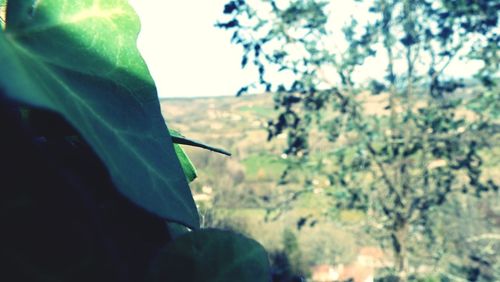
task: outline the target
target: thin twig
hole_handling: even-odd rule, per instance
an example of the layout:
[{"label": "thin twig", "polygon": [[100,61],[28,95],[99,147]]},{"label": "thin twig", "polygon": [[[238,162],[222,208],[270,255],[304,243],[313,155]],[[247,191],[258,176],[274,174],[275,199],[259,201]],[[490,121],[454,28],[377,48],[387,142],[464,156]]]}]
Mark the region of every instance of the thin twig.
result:
[{"label": "thin twig", "polygon": [[185,145],[190,146],[197,147],[211,151],[225,155],[230,156],[232,154],[222,149],[206,145],[196,141],[181,137],[175,136],[171,136],[172,138],[173,143]]}]

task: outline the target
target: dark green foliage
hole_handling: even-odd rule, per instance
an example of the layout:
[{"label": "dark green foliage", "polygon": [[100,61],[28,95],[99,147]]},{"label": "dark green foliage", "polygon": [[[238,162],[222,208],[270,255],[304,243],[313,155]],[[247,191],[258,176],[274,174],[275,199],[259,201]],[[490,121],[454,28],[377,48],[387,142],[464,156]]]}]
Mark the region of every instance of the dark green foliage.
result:
[{"label": "dark green foliage", "polygon": [[294,273],[292,270],[287,253],[283,251],[275,251],[270,254],[270,258],[272,267],[272,282],[299,282],[303,281],[303,276]]},{"label": "dark green foliage", "polygon": [[[191,232],[188,228],[199,229],[198,214],[186,178],[191,180],[196,176],[194,167],[182,149],[171,141],[215,150],[219,150],[168,132],[161,114],[155,86],[136,47],[136,38],[140,28],[138,19],[126,0],[106,1],[17,0],[8,2],[6,29],[0,31],[0,149],[0,241],[2,245],[0,255],[0,281],[144,281],[154,259],[165,245],[177,246],[172,258],[176,261],[200,244],[206,244],[205,257],[218,257],[217,261],[197,260],[182,270],[172,270],[172,276],[189,275],[200,269],[219,269],[217,281],[248,281],[248,272],[257,273],[256,281],[268,281],[269,270],[265,251],[255,242],[236,234],[212,230]],[[154,267],[168,269],[174,264],[160,265]],[[186,237],[196,237],[196,242],[186,241]],[[0,1],[1,8],[6,1]]]},{"label": "dark green foliage", "polygon": [[[195,205],[175,153],[161,113],[153,81],[135,45],[136,38],[140,28],[138,18],[126,1],[107,1],[105,6],[93,1],[84,1],[77,7],[62,4],[57,0],[39,2],[33,11],[33,0],[11,1],[8,6],[6,31],[0,33],[0,59],[2,63],[0,82],[7,97],[30,106],[57,112],[73,125],[106,165],[117,188],[133,201],[160,216],[197,228],[199,224]],[[84,13],[94,8],[98,11]],[[178,199],[171,202],[165,199]],[[110,36],[116,40],[110,41]]]},{"label": "dark green foliage", "polygon": [[291,271],[297,275],[305,275],[307,270],[303,267],[301,251],[299,247],[298,240],[294,232],[287,228],[283,232],[283,249],[284,253],[286,253],[289,260],[290,261]]},{"label": "dark green foliage", "polygon": [[271,264],[274,282],[289,282],[302,281],[307,274],[307,270],[301,256],[302,256],[299,246],[297,238],[293,231],[285,227],[282,234],[282,240],[283,248],[275,251],[270,254]]},{"label": "dark green foliage", "polygon": [[271,281],[270,271],[268,268],[267,255],[265,251],[257,242],[231,232],[212,229],[206,229],[187,233],[166,246],[161,251],[152,266],[149,281],[153,282],[168,281],[191,282],[204,281],[209,282],[240,281],[244,282],[259,281]]},{"label": "dark green foliage", "polygon": [[272,270],[273,282],[285,282],[290,281],[293,276],[288,256],[284,251],[275,251],[270,253],[270,259]]},{"label": "dark green foliage", "polygon": [[[134,204],[117,192],[105,167],[89,146],[83,142],[70,140],[62,136],[41,137],[23,123],[16,105],[1,98],[0,121],[3,132],[9,132],[0,139],[1,160],[0,165],[0,177],[2,184],[0,191],[0,206],[2,231],[0,235],[0,241],[4,242],[0,256],[0,280],[8,281],[141,281],[147,270],[148,262],[159,248],[170,239],[164,220],[147,212]],[[53,115],[52,120],[66,128],[71,128],[60,116]]]}]

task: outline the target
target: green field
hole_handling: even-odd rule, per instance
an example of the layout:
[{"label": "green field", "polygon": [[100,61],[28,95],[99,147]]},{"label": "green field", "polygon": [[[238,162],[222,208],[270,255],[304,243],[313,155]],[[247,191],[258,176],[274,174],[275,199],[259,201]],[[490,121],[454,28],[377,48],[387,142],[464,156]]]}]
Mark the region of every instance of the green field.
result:
[{"label": "green field", "polygon": [[242,160],[242,164],[244,165],[247,179],[251,180],[268,179],[278,180],[281,175],[286,167],[286,162],[277,156],[265,154],[260,154],[256,155],[252,155]]}]

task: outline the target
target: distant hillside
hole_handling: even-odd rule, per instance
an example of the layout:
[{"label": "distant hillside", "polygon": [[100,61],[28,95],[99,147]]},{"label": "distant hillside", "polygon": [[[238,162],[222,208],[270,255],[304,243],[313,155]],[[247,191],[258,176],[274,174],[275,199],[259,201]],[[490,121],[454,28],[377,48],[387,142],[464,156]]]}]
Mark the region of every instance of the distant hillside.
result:
[{"label": "distant hillside", "polygon": [[[313,172],[315,168],[302,169],[283,186],[278,183],[288,161],[280,156],[287,140],[284,135],[268,143],[266,127],[268,120],[276,117],[272,95],[258,95],[256,96],[204,98],[185,98],[165,99],[161,101],[162,112],[170,128],[178,130],[187,137],[230,151],[234,156],[229,157],[197,148],[184,147],[198,170],[198,178],[190,185],[199,208],[203,226],[231,229],[249,235],[262,243],[271,254],[283,248],[284,234],[291,231],[296,236],[303,256],[302,260],[310,267],[328,263],[352,263],[359,256],[357,250],[377,245],[361,226],[365,220],[371,220],[365,214],[354,210],[337,210],[331,198],[325,196],[323,190],[332,186],[326,177]],[[367,114],[382,116],[388,115],[386,94],[374,95],[362,93],[358,96]],[[311,156],[324,153],[326,149],[337,148],[345,145],[346,138],[340,138],[334,146],[317,130],[313,128],[311,136]],[[500,147],[496,146],[484,153],[485,170],[482,174],[499,181],[499,159]],[[266,215],[266,208],[273,207],[289,199],[290,192],[309,190],[296,199],[291,208],[284,208],[282,213],[274,213],[270,215],[271,221]],[[456,113],[468,118],[476,118],[465,108]],[[306,174],[310,181],[308,189],[304,189],[303,178]],[[422,101],[417,101],[415,108],[425,106]],[[321,164],[335,166],[335,163],[326,161]]]},{"label": "distant hillside", "polygon": [[[199,177],[192,186],[199,193],[202,186],[209,186],[217,190],[223,189],[220,185],[243,186],[255,181],[262,182],[259,187],[266,186],[266,182],[274,186],[285,167],[278,157],[283,147],[283,140],[277,140],[266,142],[267,137],[266,126],[269,119],[273,117],[272,96],[261,95],[257,96],[204,98],[166,99],[161,101],[162,112],[169,127],[177,130],[188,137],[216,147],[220,147],[232,153],[232,158],[196,148],[184,147],[199,171]],[[228,178],[225,183],[221,183],[220,175]]]},{"label": "distant hillside", "polygon": [[[256,95],[254,96],[234,97],[165,99],[161,101],[162,112],[170,128],[178,130],[187,137],[230,151],[234,156],[228,157],[197,148],[184,147],[198,170],[198,178],[190,185],[202,213],[202,225],[207,226],[227,227],[251,235],[271,250],[281,247],[282,233],[288,228],[295,229],[298,222],[315,217],[319,219],[331,206],[328,199],[319,194],[306,195],[296,202],[293,210],[288,210],[286,214],[273,221],[266,221],[264,208],[269,207],[280,201],[288,189],[301,189],[299,180],[281,187],[277,184],[286,166],[286,161],[280,157],[286,141],[285,136],[267,142],[266,125],[268,120],[276,116],[271,95]],[[327,222],[315,224],[312,220],[310,228],[308,222],[299,237],[308,247],[310,261],[326,243],[321,240],[316,243],[308,242],[313,238],[325,235],[336,237],[350,247],[341,252],[346,259],[353,257],[351,252],[354,242],[351,235]],[[359,214],[348,212],[340,216],[349,221],[359,220]]]},{"label": "distant hillside", "polygon": [[[266,174],[270,174],[269,180],[276,181],[280,173],[279,168],[284,166],[277,163],[275,167],[272,163],[281,152],[285,141],[277,139],[272,142],[266,142],[267,136],[266,125],[269,119],[274,116],[272,97],[268,95],[253,95],[242,97],[232,97],[169,99],[165,99],[161,101],[162,112],[170,128],[178,130],[187,137],[218,147],[224,148],[234,155],[230,158],[197,149],[186,148],[194,162],[201,171],[205,170],[203,158],[214,158],[232,162],[235,167],[243,165],[248,180],[258,176],[266,179]],[[258,170],[259,166],[266,168],[264,172]],[[208,176],[199,174],[203,178]]]}]

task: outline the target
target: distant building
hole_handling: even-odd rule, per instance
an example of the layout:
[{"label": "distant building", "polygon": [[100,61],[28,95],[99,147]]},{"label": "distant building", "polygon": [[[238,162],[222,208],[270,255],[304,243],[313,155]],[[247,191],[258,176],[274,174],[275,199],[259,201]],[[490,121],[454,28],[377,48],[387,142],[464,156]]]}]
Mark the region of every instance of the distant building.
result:
[{"label": "distant building", "polygon": [[312,268],[312,281],[317,282],[326,282],[337,281],[339,277],[339,273],[338,272],[333,266],[325,264],[321,264],[323,265],[318,265]]},{"label": "distant building", "polygon": [[392,266],[392,263],[382,249],[375,247],[362,247],[359,251],[355,261],[347,265],[341,264],[335,266],[324,264],[313,267],[312,272],[312,281],[317,282],[339,282],[343,281],[362,282],[373,282],[375,277],[376,270],[380,268]]}]

